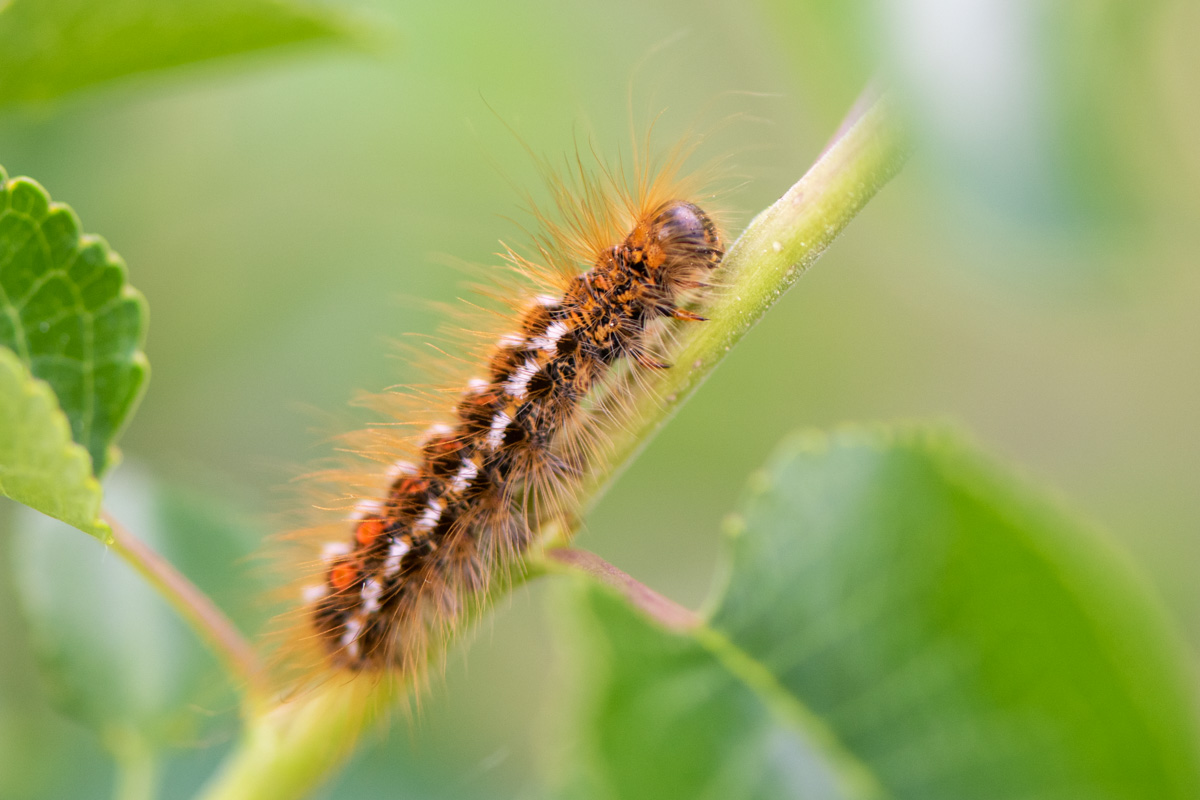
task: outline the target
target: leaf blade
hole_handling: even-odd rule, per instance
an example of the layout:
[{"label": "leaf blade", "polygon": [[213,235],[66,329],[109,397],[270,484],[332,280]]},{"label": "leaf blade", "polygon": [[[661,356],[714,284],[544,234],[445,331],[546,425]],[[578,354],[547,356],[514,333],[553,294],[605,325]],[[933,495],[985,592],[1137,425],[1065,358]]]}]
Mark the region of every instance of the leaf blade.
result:
[{"label": "leaf blade", "polygon": [[[1094,798],[1193,797],[1200,791],[1200,738],[1184,659],[1162,614],[1125,567],[1077,522],[954,437],[920,428],[875,428],[793,438],[754,480],[744,512],[732,526],[731,558],[725,585],[714,601],[709,624],[682,638],[713,657],[749,692],[743,701],[763,705],[808,732],[824,769],[843,777],[806,796],[837,797],[836,789],[904,799],[1048,797]],[[650,684],[670,696],[684,685],[661,657],[679,646],[679,635],[660,630],[632,652],[623,641],[633,611],[615,602],[585,623],[600,642],[583,646],[595,668],[584,681],[592,708],[621,703],[620,686]],[[576,796],[605,797],[605,780],[628,779],[632,766],[598,748],[597,741],[616,740],[643,762],[677,758],[698,774],[721,775],[744,732],[719,747],[672,753],[676,741],[618,716],[591,713],[581,774],[597,773]],[[681,711],[643,695],[644,718],[686,718],[686,737],[720,734],[726,715],[701,691]],[[640,768],[634,788],[622,784],[620,796],[687,796],[695,788]]]},{"label": "leaf blade", "polygon": [[145,333],[146,306],[143,296],[128,284],[125,263],[98,237],[81,234],[79,220],[68,206],[53,202],[43,187],[28,178],[9,179],[0,167],[0,321],[0,343],[17,353],[35,376],[49,383],[71,425],[73,439],[88,449],[96,475],[101,475],[116,455],[111,445],[138,403],[148,378],[148,363],[142,350]]},{"label": "leaf blade", "polygon": [[745,660],[718,634],[710,630],[687,633],[661,630],[605,587],[580,581],[569,602],[581,671],[590,677],[583,680],[585,698],[578,722],[588,738],[575,762],[576,770],[561,777],[559,796],[577,798],[757,800],[778,797],[803,797],[807,800],[855,800],[880,796],[868,775],[832,742],[821,724],[793,703],[775,704],[764,700],[761,681],[747,675]]},{"label": "leaf blade", "polygon": [[31,375],[19,358],[6,348],[0,347],[0,418],[9,421],[0,428],[0,493],[73,526],[105,542],[110,541],[111,531],[99,516],[102,490],[92,473],[90,460],[86,451],[71,439],[70,426],[49,386]]},{"label": "leaf blade", "polygon": [[[1185,710],[1190,692],[1173,665],[1179,663],[1159,614],[1121,564],[1096,550],[1097,540],[1067,516],[947,434],[918,429],[860,430],[792,440],[752,494],[745,525],[760,535],[736,539],[734,576],[713,621],[747,652],[769,664],[785,685],[807,702],[899,797],[955,796],[984,781],[997,798],[1075,785],[1082,797],[1102,786],[1112,797],[1131,796],[1188,797],[1199,789],[1195,722]],[[776,564],[801,560],[810,567],[795,574],[788,592],[764,593]],[[894,704],[890,729],[869,700],[880,685]],[[805,628],[801,641],[781,649],[778,624],[767,617]],[[1132,690],[1146,682],[1132,674],[1149,675],[1162,692],[1148,702]],[[893,750],[901,737],[912,756]],[[931,706],[942,713],[921,721]],[[1127,610],[1116,614],[1112,596]]]},{"label": "leaf blade", "polygon": [[94,0],[12,0],[7,7],[0,6],[0,105],[50,100],[118,78],[287,45],[335,41],[353,37],[348,22],[332,12],[274,0],[220,0],[203,3],[120,0],[99,3]]}]

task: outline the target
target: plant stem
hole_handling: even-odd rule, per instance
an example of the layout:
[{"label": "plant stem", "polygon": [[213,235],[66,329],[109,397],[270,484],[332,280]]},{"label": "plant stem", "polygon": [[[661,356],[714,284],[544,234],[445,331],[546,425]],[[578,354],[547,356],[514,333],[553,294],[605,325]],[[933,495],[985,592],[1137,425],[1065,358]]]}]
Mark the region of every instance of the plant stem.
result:
[{"label": "plant stem", "polygon": [[105,737],[105,742],[114,758],[116,769],[116,777],[113,794],[114,800],[154,800],[158,783],[159,769],[155,753],[138,732],[122,729],[110,731]]},{"label": "plant stem", "polygon": [[133,534],[108,512],[104,511],[100,515],[113,531],[110,547],[138,572],[192,627],[222,661],[230,673],[239,677],[246,684],[248,700],[261,703],[270,693],[264,670],[255,652],[233,624],[212,602],[209,598],[168,562]]},{"label": "plant stem", "polygon": [[267,712],[249,716],[241,742],[221,770],[198,796],[206,800],[294,800],[310,793],[349,756],[363,731],[386,716],[407,688],[407,684],[389,673],[376,676],[352,675],[344,673],[331,675],[319,685],[307,687]]},{"label": "plant stem", "polygon": [[586,573],[594,578],[619,590],[631,604],[637,607],[666,628],[680,631],[694,628],[702,623],[699,615],[656,592],[591,552],[568,548],[556,548],[545,551],[545,558],[574,570]]},{"label": "plant stem", "polygon": [[[642,373],[614,386],[613,395],[635,398],[628,413],[622,413],[606,437],[614,444],[592,461],[582,492],[585,507],[592,504],[614,478],[698,386],[728,351],[809,267],[880,188],[898,172],[907,157],[907,147],[887,100],[858,104],[811,169],[784,196],[752,221],[723,259],[722,282],[728,287],[704,307],[712,321],[696,327],[675,352],[675,365],[649,378]],[[215,780],[201,792],[201,800],[296,800],[314,789],[347,756],[358,734],[375,720],[407,687],[388,679],[344,681],[337,676],[266,713],[251,715],[242,742]],[[592,554],[546,546],[556,537],[554,523],[538,539],[546,549],[540,558],[530,555],[529,575],[547,568],[551,562],[583,570],[621,589],[630,600],[670,627],[693,627],[698,616],[653,592]]]},{"label": "plant stem", "polygon": [[720,282],[726,287],[705,303],[704,313],[711,321],[691,327],[672,355],[673,366],[656,374],[629,376],[613,391],[614,396],[637,397],[634,406],[616,419],[603,438],[612,444],[591,461],[582,492],[584,510],[596,502],[610,484],[709,375],[726,354],[817,259],[865,205],[903,167],[910,149],[890,101],[869,88],[855,105],[813,167],[776,202],[755,217],[729,249],[722,263]]}]

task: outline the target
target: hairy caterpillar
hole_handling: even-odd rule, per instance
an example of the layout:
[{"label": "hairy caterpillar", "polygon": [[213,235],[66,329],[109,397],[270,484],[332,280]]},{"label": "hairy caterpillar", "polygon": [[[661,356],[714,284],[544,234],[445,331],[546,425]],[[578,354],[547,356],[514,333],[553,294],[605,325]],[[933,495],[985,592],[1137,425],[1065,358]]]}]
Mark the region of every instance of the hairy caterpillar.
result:
[{"label": "hairy caterpillar", "polygon": [[710,277],[723,255],[721,236],[707,213],[685,198],[684,183],[675,179],[677,159],[657,176],[640,175],[631,185],[606,171],[593,179],[576,162],[579,181],[554,184],[558,223],[539,215],[545,232],[537,238],[538,264],[507,249],[508,264],[546,289],[543,293],[513,304],[515,318],[498,340],[480,353],[474,377],[454,391],[440,419],[408,446],[408,453],[385,466],[385,483],[373,494],[354,493],[350,518],[313,564],[317,576],[304,590],[303,624],[325,664],[358,673],[392,669],[415,674],[468,607],[485,595],[494,577],[523,554],[547,509],[564,502],[587,457],[579,431],[589,427],[587,400],[622,361],[635,371],[666,368],[655,352],[659,320],[704,321],[686,305],[710,285]]}]

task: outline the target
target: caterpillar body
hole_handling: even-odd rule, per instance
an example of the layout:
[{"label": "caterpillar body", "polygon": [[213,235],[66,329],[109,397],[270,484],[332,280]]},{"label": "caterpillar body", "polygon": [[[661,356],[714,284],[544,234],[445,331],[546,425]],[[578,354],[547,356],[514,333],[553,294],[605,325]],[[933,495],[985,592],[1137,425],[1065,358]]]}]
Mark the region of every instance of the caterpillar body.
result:
[{"label": "caterpillar body", "polygon": [[[431,643],[443,637],[470,605],[484,595],[497,571],[527,551],[539,518],[537,501],[574,480],[580,470],[568,432],[583,414],[586,397],[624,359],[632,371],[665,368],[654,352],[656,323],[661,320],[704,321],[686,306],[706,287],[724,252],[721,237],[709,215],[666,184],[653,180],[625,202],[627,215],[593,207],[603,199],[593,191],[577,202],[557,195],[558,210],[566,212],[565,230],[575,234],[569,249],[544,244],[538,249],[557,271],[556,293],[539,295],[516,307],[516,324],[484,354],[478,374],[462,388],[443,422],[424,431],[409,459],[393,462],[378,496],[359,497],[342,538],[326,543],[316,567],[319,581],[306,588],[302,616],[326,664],[355,673],[394,669],[413,674],[427,661]],[[508,260],[533,267],[509,250]]]}]

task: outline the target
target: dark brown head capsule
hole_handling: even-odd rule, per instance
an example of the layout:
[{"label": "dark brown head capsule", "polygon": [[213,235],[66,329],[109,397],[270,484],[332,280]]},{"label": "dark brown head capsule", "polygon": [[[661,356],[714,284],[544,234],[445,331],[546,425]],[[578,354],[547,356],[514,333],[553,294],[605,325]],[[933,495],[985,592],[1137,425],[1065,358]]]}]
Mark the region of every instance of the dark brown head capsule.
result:
[{"label": "dark brown head capsule", "polygon": [[680,260],[690,262],[689,266],[715,267],[724,255],[719,235],[714,224],[705,212],[694,204],[682,201],[672,201],[664,206],[655,216],[651,224],[653,234],[666,253],[667,263]]}]

